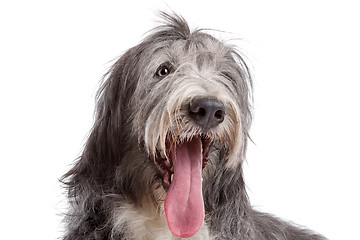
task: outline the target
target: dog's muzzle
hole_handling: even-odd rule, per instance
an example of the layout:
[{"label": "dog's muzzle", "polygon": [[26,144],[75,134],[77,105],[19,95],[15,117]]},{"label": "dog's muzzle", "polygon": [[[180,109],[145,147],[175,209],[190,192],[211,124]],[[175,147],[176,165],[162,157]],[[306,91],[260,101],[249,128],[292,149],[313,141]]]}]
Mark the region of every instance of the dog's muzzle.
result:
[{"label": "dog's muzzle", "polygon": [[203,224],[205,214],[204,203],[202,193],[202,171],[206,165],[210,146],[214,139],[208,136],[210,129],[215,128],[223,122],[226,114],[225,107],[222,103],[215,99],[209,98],[197,98],[184,106],[188,120],[200,130],[193,135],[185,136],[179,131],[177,135],[169,135],[166,140],[166,157],[163,150],[159,149],[153,161],[163,176],[163,185],[167,192],[164,204],[165,212],[168,224],[171,231],[175,236],[183,238],[188,238],[197,233]]}]

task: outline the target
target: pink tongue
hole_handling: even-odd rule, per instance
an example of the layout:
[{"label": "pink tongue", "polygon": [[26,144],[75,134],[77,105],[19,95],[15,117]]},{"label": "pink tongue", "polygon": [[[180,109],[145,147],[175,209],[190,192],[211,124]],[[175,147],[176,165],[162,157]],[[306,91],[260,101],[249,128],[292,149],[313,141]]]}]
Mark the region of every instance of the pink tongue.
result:
[{"label": "pink tongue", "polygon": [[202,143],[200,138],[193,138],[193,140],[176,146],[176,150],[174,150],[172,158],[174,166],[174,175],[168,192],[166,197],[164,206],[168,225],[171,231],[175,236],[183,238],[188,238],[196,234],[200,229],[203,223],[205,213],[204,212],[204,204],[202,194],[202,179],[201,175],[202,171]]}]

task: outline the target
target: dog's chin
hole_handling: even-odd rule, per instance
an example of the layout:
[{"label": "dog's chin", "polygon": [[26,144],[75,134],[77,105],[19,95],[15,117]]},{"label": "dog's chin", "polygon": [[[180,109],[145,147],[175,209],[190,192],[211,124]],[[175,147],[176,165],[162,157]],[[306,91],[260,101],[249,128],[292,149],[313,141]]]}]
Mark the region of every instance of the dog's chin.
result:
[{"label": "dog's chin", "polygon": [[187,140],[175,140],[168,137],[166,141],[166,150],[158,149],[156,150],[156,154],[154,157],[150,157],[153,162],[160,173],[162,177],[162,183],[164,190],[168,191],[171,185],[173,179],[174,173],[174,157],[176,154],[177,145],[178,146],[182,144],[187,143],[191,144],[192,140],[198,137],[201,141],[202,149],[201,159],[198,159],[198,161],[201,161],[202,169],[205,168],[208,161],[209,149],[213,142],[207,135],[203,134],[199,135],[196,135],[186,139]]}]

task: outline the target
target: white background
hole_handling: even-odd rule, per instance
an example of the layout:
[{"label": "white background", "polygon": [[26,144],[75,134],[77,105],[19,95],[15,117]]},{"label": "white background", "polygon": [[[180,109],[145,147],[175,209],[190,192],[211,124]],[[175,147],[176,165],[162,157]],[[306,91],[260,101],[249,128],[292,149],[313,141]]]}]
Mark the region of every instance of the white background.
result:
[{"label": "white background", "polygon": [[141,40],[144,33],[156,25],[155,10],[171,8],[185,17],[192,28],[199,27],[217,29],[230,32],[219,37],[242,39],[229,42],[237,45],[249,58],[255,81],[255,99],[254,120],[251,133],[254,144],[250,144],[245,168],[247,185],[252,204],[263,211],[270,212],[323,233],[330,239],[356,239],[358,235],[360,204],[359,190],[360,134],[360,75],[359,58],[360,54],[359,11],[356,1],[225,1],[133,1],[57,1],[5,1],[0,3],[0,139],[1,239],[55,239],[61,236],[61,213],[65,211],[66,202],[58,180],[80,153],[93,119],[94,99],[99,80],[110,65],[110,61]]}]

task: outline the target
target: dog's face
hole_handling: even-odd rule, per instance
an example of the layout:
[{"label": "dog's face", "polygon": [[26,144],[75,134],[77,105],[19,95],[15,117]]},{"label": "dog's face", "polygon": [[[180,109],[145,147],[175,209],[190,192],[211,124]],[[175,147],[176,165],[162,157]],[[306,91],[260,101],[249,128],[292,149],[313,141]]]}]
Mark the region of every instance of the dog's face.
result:
[{"label": "dog's face", "polygon": [[[169,16],[164,17],[169,20],[169,24],[157,29],[138,45],[127,51],[114,66],[110,80],[104,84],[103,105],[112,105],[118,97],[122,105],[110,111],[111,120],[116,119],[129,123],[130,129],[122,129],[118,132],[129,132],[133,139],[137,139],[139,146],[155,168],[162,181],[162,186],[167,193],[164,206],[169,227],[173,234],[180,237],[189,237],[195,234],[203,224],[204,216],[204,203],[202,193],[202,180],[207,181],[207,174],[203,174],[204,168],[214,168],[221,161],[227,169],[234,170],[239,166],[244,156],[251,116],[250,111],[250,102],[251,82],[247,67],[239,53],[232,47],[201,31],[190,32],[186,22]],[[113,136],[116,129],[119,124],[113,124],[111,129]],[[111,86],[113,80],[118,86]],[[124,116],[118,109],[129,115]]]},{"label": "dog's face", "polygon": [[[134,129],[142,126],[144,131],[140,136],[144,138],[145,146],[150,155],[154,157],[156,163],[162,164],[166,160],[171,161],[171,147],[179,143],[189,141],[195,137],[199,137],[206,146],[202,154],[207,155],[209,145],[216,144],[218,149],[223,148],[228,150],[229,157],[228,161],[229,167],[235,167],[239,162],[240,158],[231,158],[231,154],[236,155],[242,151],[245,136],[243,135],[247,126],[245,114],[242,110],[243,104],[243,86],[248,87],[243,80],[244,76],[233,56],[230,48],[208,35],[201,33],[194,35],[190,39],[161,42],[162,47],[151,51],[150,57],[144,60],[148,63],[141,69],[149,69],[140,75],[138,85],[134,93],[136,103],[141,102],[140,109],[135,116]],[[165,178],[165,186],[169,183]]]},{"label": "dog's face", "polygon": [[201,228],[204,217],[204,204],[202,196],[202,169],[206,167],[207,161],[215,161],[219,159],[219,152],[224,151],[224,160],[229,168],[236,168],[241,161],[241,155],[245,148],[248,127],[249,111],[248,106],[249,84],[242,60],[233,48],[225,45],[211,36],[197,31],[185,38],[170,39],[159,37],[159,33],[153,35],[143,42],[134,54],[139,57],[136,71],[139,71],[139,77],[132,100],[134,105],[139,110],[134,114],[133,132],[137,134],[140,142],[144,142],[144,146],[149,156],[162,176],[162,185],[168,191],[165,201],[165,210],[169,226],[174,235],[181,237],[191,237]]}]

